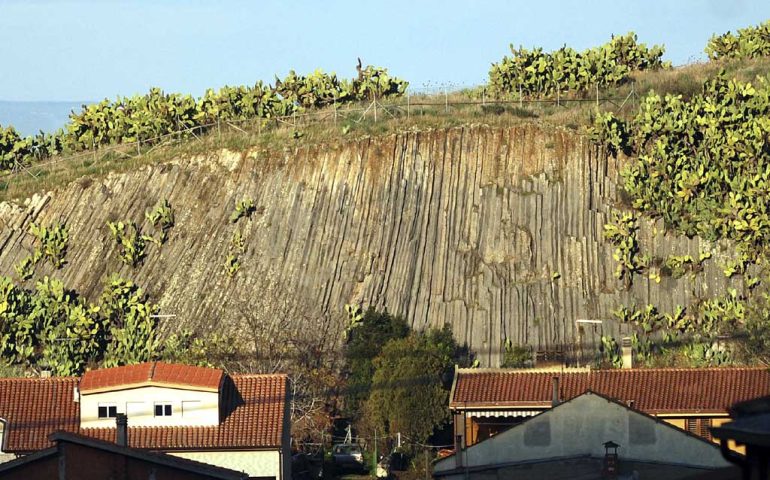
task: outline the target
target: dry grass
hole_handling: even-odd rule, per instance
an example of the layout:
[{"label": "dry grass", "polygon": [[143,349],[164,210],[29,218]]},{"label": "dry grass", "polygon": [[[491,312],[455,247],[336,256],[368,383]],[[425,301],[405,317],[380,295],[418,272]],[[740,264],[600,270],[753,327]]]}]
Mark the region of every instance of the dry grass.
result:
[{"label": "dry grass", "polygon": [[[259,121],[231,126],[225,124],[198,138],[168,139],[165,144],[142,148],[139,156],[135,147],[124,147],[66,158],[56,158],[10,176],[0,177],[0,200],[25,198],[36,192],[55,189],[82,177],[98,178],[108,173],[129,171],[148,164],[154,164],[185,156],[201,154],[223,148],[239,151],[255,148],[268,152],[281,152],[285,149],[312,145],[341,143],[367,136],[379,136],[406,131],[438,129],[470,124],[482,124],[499,127],[535,122],[547,125],[564,127],[580,132],[591,123],[597,107],[595,97],[590,94],[566,96],[556,101],[550,99],[530,102],[494,102],[480,87],[445,94],[410,96],[408,103],[403,99],[383,102],[376,110],[370,105],[359,105],[336,110],[328,109],[283,121]],[[628,84],[600,92],[599,109],[611,110],[624,117],[633,116],[640,99],[649,92],[680,94],[686,98],[700,91],[702,83],[721,69],[745,82],[770,73],[770,59],[701,63],[664,71],[636,73]]]}]

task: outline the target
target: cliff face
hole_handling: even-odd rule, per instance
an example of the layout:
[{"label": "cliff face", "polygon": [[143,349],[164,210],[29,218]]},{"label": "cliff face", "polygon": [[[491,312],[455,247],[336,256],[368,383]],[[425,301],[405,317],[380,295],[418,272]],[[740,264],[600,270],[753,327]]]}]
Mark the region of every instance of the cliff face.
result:
[{"label": "cliff face", "polygon": [[[97,180],[84,179],[21,206],[0,203],[0,273],[15,277],[13,266],[33,249],[28,223],[66,222],[71,237],[66,266],[58,271],[39,266],[37,275],[50,274],[93,299],[110,273],[117,272],[141,285],[167,314],[177,314],[173,326],[226,329],[238,323],[244,308],[270,308],[256,299],[278,292],[289,300],[313,306],[337,323],[345,303],[371,305],[404,315],[415,328],[450,323],[458,340],[467,342],[486,364],[497,364],[501,343],[506,338],[542,349],[571,349],[578,338],[575,319],[605,319],[603,327],[586,331],[585,341],[591,344],[601,332],[617,335],[621,327],[611,320],[611,311],[622,305],[655,303],[663,312],[724,290],[728,283],[712,259],[697,277],[656,282],[637,276],[629,291],[614,276],[613,248],[601,238],[611,210],[618,201],[618,160],[599,155],[587,140],[564,131],[524,126],[501,129],[470,127],[399,135],[286,151],[282,154],[215,152],[206,157],[187,158]],[[175,209],[176,223],[162,249],[150,245],[144,263],[133,270],[120,262],[106,223],[111,220],[144,220],[144,212],[165,197]],[[646,224],[639,234],[643,252],[663,257],[669,254],[699,254],[699,241],[674,237]],[[234,231],[241,230],[248,250],[239,256],[240,270],[230,279],[222,268]],[[249,221],[228,222],[236,201],[253,197],[256,211]]]}]

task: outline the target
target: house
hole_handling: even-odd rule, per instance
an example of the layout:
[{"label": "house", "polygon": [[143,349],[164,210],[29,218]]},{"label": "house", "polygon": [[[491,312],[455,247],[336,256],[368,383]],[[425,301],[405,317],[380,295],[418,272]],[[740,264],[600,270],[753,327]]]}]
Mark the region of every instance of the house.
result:
[{"label": "house", "polygon": [[165,454],[149,452],[72,433],[56,432],[49,437],[54,446],[0,465],[0,477],[9,480],[47,479],[54,480],[66,479],[89,480],[101,480],[109,478],[118,480],[243,480],[248,477],[243,473]]},{"label": "house", "polygon": [[677,368],[596,370],[586,369],[566,369],[559,371],[546,371],[534,369],[456,369],[449,404],[454,419],[455,437],[458,446],[471,446],[510,427],[551,408],[556,403],[573,398],[588,390],[601,394],[695,434],[710,440],[709,428],[729,420],[728,407],[736,402],[770,394],[770,371],[766,368],[741,367],[727,368],[682,369]]},{"label": "house", "polygon": [[[743,478],[751,478],[768,479],[770,471],[770,396],[750,400],[733,405],[730,409],[731,421],[711,429],[713,436],[719,439],[722,453],[725,459],[736,465],[741,469]],[[729,442],[734,442],[745,447],[746,455],[740,456],[731,451],[729,447]]]},{"label": "house", "polygon": [[543,410],[503,432],[481,441],[437,462],[434,467],[434,477],[448,480],[514,478],[541,479],[598,479],[608,477],[677,479],[731,466],[720,454],[719,446],[700,437],[603,395],[588,391],[550,409]]},{"label": "house", "polygon": [[113,441],[116,437],[116,419],[119,413],[127,416],[128,447],[160,452],[247,473],[250,477],[290,479],[290,431],[288,378],[284,375],[227,375],[219,369],[155,362],[89,371],[79,378],[0,378],[0,423],[3,427],[0,455],[27,455],[53,446],[47,436],[56,431],[75,433],[100,440]]}]

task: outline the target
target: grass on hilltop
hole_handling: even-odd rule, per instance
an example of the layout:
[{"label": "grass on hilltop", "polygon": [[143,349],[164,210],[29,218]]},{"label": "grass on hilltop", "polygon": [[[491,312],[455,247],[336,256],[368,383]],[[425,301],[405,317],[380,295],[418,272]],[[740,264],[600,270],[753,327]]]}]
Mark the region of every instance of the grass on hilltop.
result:
[{"label": "grass on hilltop", "polygon": [[[268,152],[281,152],[285,149],[314,145],[345,142],[367,136],[379,136],[406,131],[436,129],[475,124],[503,127],[532,122],[571,129],[579,133],[592,123],[596,107],[595,92],[563,96],[558,103],[553,99],[524,102],[513,101],[501,102],[487,97],[482,87],[436,95],[417,95],[384,102],[378,106],[376,122],[373,105],[361,105],[338,110],[328,109],[279,121],[258,120],[233,126],[223,123],[221,127],[199,137],[176,138],[171,136],[163,144],[143,147],[123,146],[83,153],[69,157],[58,157],[30,167],[12,175],[0,176],[0,200],[21,199],[38,192],[56,189],[82,177],[98,178],[112,172],[131,171],[141,166],[225,148],[236,151],[256,149]],[[627,118],[634,115],[639,99],[652,90],[660,94],[680,94],[687,98],[700,91],[702,83],[722,69],[744,82],[770,74],[770,58],[749,60],[718,61],[688,65],[671,70],[636,72],[626,84],[599,92],[599,108]]]}]

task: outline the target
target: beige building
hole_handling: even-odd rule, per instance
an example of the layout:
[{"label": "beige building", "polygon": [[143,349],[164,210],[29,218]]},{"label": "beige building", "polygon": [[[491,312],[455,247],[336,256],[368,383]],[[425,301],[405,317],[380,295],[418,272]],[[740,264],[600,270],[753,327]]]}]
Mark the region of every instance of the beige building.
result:
[{"label": "beige building", "polygon": [[682,368],[597,370],[572,368],[552,370],[524,369],[456,369],[449,405],[454,419],[456,443],[463,446],[471,446],[551,408],[553,404],[573,398],[589,390],[616,400],[637,410],[656,417],[693,434],[712,440],[709,429],[729,421],[728,408],[734,403],[770,394],[770,372],[767,368],[743,367],[688,369]]},{"label": "beige building", "polygon": [[290,439],[288,381],[286,375],[227,375],[219,369],[155,362],[89,371],[80,378],[0,379],[0,422],[3,426],[0,461],[51,447],[47,437],[55,431],[71,432],[113,442],[116,437],[116,419],[119,413],[127,415],[128,447],[157,451],[246,473],[251,477],[290,479]]},{"label": "beige building", "polygon": [[622,403],[591,392],[587,392],[557,406],[529,418],[505,431],[458,451],[454,455],[441,460],[434,466],[434,477],[448,480],[494,480],[505,478],[550,479],[602,479],[612,468],[615,478],[632,478],[673,479],[684,478],[731,466],[723,458],[717,445],[629,407]]}]

